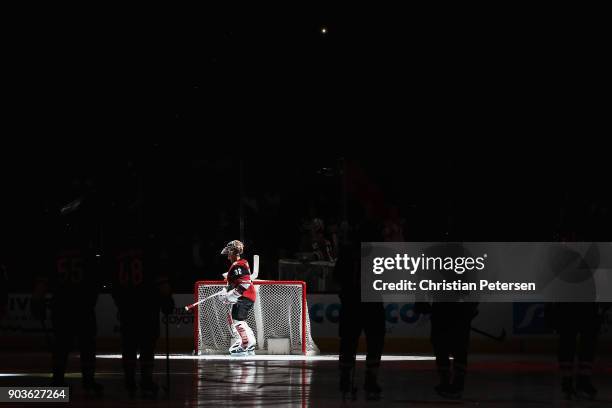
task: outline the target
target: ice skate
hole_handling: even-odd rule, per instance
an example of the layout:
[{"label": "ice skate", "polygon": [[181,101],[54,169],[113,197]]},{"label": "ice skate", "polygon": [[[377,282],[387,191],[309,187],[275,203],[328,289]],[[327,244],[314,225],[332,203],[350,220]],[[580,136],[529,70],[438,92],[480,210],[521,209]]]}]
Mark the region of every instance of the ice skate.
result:
[{"label": "ice skate", "polygon": [[247,356],[248,354],[248,349],[243,348],[241,340],[237,340],[230,348],[229,350],[229,354],[233,357],[240,357]]},{"label": "ice skate", "polygon": [[450,374],[448,369],[444,370],[439,370],[440,378],[440,383],[434,387],[434,391],[439,395],[445,398],[449,398],[446,396],[451,392],[450,385]]},{"label": "ice skate", "polygon": [[146,398],[156,398],[158,394],[159,390],[159,386],[151,379],[153,378],[146,378],[141,381],[140,386],[141,392],[143,397]]},{"label": "ice skate", "polygon": [[593,385],[589,376],[578,376],[576,383],[575,393],[577,398],[584,399],[593,400],[596,396],[598,391]]},{"label": "ice skate", "polygon": [[85,391],[86,395],[90,397],[94,397],[98,398],[103,397],[104,393],[104,388],[101,384],[97,383],[92,379],[88,379],[83,381],[83,390]]},{"label": "ice skate", "polygon": [[561,384],[562,392],[566,400],[571,400],[575,397],[576,393],[576,390],[574,389],[573,380],[571,377],[564,377],[562,380],[562,386]]},{"label": "ice skate", "polygon": [[464,377],[456,374],[454,379],[452,383],[442,383],[436,387],[436,392],[441,396],[448,399],[461,399],[463,394],[464,388]]},{"label": "ice skate", "polygon": [[349,394],[350,394],[350,400],[355,401],[357,397],[357,389],[354,385],[354,381],[353,373],[354,369],[342,368],[340,375],[340,389],[342,396],[343,401],[346,401]]},{"label": "ice skate", "polygon": [[366,372],[364,387],[365,395],[366,400],[371,401],[378,401],[381,397],[382,389],[378,383],[376,374]]}]

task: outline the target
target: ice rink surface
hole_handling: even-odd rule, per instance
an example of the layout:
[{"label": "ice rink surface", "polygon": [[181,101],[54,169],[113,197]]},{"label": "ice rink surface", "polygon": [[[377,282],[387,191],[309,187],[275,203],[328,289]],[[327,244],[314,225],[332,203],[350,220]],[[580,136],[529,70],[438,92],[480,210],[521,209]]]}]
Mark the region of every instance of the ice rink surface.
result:
[{"label": "ice rink surface", "polygon": [[[24,407],[28,406],[131,407],[288,407],[317,407],[361,406],[374,407],[382,406],[441,407],[455,406],[478,407],[608,407],[612,406],[612,360],[609,356],[598,362],[594,382],[600,391],[596,401],[565,401],[561,395],[556,364],[553,356],[511,355],[496,356],[481,354],[470,356],[470,364],[464,399],[460,401],[442,399],[434,393],[433,387],[438,381],[432,356],[384,356],[380,374],[383,395],[381,401],[365,401],[363,390],[364,355],[358,356],[357,371],[354,382],[358,390],[355,400],[343,401],[338,389],[338,364],[336,355],[310,356],[265,356],[243,357],[171,355],[170,393],[160,391],[158,399],[147,399],[138,394],[131,399],[124,390],[120,355],[114,354],[99,354],[98,359],[98,381],[105,386],[105,398],[90,398],[81,391],[78,355],[72,354],[67,376],[71,389],[71,404],[0,404],[4,406]],[[47,353],[0,353],[0,386],[47,386],[50,379],[49,369],[50,357]],[[156,360],[156,380],[161,386],[166,384],[165,355],[157,355]]]}]

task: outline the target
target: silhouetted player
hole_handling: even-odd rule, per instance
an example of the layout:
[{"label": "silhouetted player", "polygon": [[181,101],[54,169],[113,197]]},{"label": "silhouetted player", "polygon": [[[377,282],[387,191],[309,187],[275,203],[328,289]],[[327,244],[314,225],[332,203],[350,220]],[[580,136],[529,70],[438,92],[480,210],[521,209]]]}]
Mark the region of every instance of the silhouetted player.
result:
[{"label": "silhouetted player", "polygon": [[[592,302],[581,302],[568,303],[559,302],[555,303],[547,303],[545,311],[547,322],[559,335],[558,356],[562,391],[567,399],[579,398],[594,399],[598,391],[591,382],[592,372],[603,316],[610,305]],[[607,242],[610,232],[606,227],[605,219],[590,211],[585,212],[579,211],[566,203],[561,209],[559,231],[555,236],[562,242],[589,242],[593,239]],[[564,279],[575,280],[583,284],[592,283],[591,299],[595,300],[595,286],[590,279],[590,271],[599,267],[599,256],[592,256],[592,246],[582,255],[569,244],[551,259],[552,270]],[[576,357],[579,359],[576,373],[575,368]]]},{"label": "silhouetted player", "polygon": [[65,374],[68,355],[77,340],[79,346],[83,388],[87,391],[101,396],[103,387],[95,382],[96,321],[95,308],[102,281],[93,251],[88,245],[87,237],[79,232],[76,225],[66,225],[55,249],[48,258],[49,264],[43,267],[48,273],[37,278],[32,300],[32,313],[38,319],[43,321],[46,317],[45,296],[48,292],[52,292],[51,308],[54,339],[52,348],[53,360],[53,371],[52,386],[65,386]]},{"label": "silhouetted player", "polygon": [[121,244],[113,251],[111,264],[112,280],[112,295],[119,310],[120,326],[122,342],[122,359],[125,376],[125,386],[132,397],[137,390],[136,377],[137,353],[140,353],[140,388],[145,396],[156,396],[160,387],[153,381],[154,353],[157,340],[160,334],[160,307],[165,314],[171,313],[174,306],[165,266],[160,258],[159,248],[143,235],[137,233],[133,233],[121,239]]},{"label": "silhouetted player", "polygon": [[358,341],[362,331],[365,333],[367,346],[366,371],[364,386],[367,399],[379,399],[382,390],[377,380],[384,343],[385,333],[385,312],[382,302],[361,302],[361,273],[360,269],[361,253],[361,242],[373,242],[379,240],[376,227],[372,225],[363,225],[355,235],[352,241],[341,247],[334,272],[334,280],[340,285],[340,297],[341,305],[339,326],[340,346],[340,389],[343,394],[356,392],[352,381],[354,374]]}]

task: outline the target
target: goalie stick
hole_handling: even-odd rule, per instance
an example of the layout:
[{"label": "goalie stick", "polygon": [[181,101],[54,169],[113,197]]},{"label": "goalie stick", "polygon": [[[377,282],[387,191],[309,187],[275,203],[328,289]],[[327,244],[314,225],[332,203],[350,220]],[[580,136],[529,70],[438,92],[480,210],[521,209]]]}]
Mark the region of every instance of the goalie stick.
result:
[{"label": "goalie stick", "polygon": [[192,309],[205,301],[211,298],[221,295],[221,294],[226,292],[225,289],[222,289],[222,290],[206,297],[206,298],[200,300],[196,302],[191,304],[184,307],[185,310],[188,311]]},{"label": "goalie stick", "polygon": [[253,258],[253,264],[254,268],[253,269],[253,273],[251,276],[251,280],[256,280],[258,276],[259,270],[259,255],[254,255]]}]

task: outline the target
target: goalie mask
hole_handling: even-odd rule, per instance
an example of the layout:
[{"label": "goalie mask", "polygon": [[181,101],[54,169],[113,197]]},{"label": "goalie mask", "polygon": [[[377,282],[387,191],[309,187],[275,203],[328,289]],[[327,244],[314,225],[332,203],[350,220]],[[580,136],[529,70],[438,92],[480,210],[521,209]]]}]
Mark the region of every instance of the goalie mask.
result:
[{"label": "goalie mask", "polygon": [[242,254],[244,250],[244,246],[242,242],[237,240],[232,240],[234,241],[229,242],[221,252],[222,255],[234,254],[235,255],[240,255]]}]

